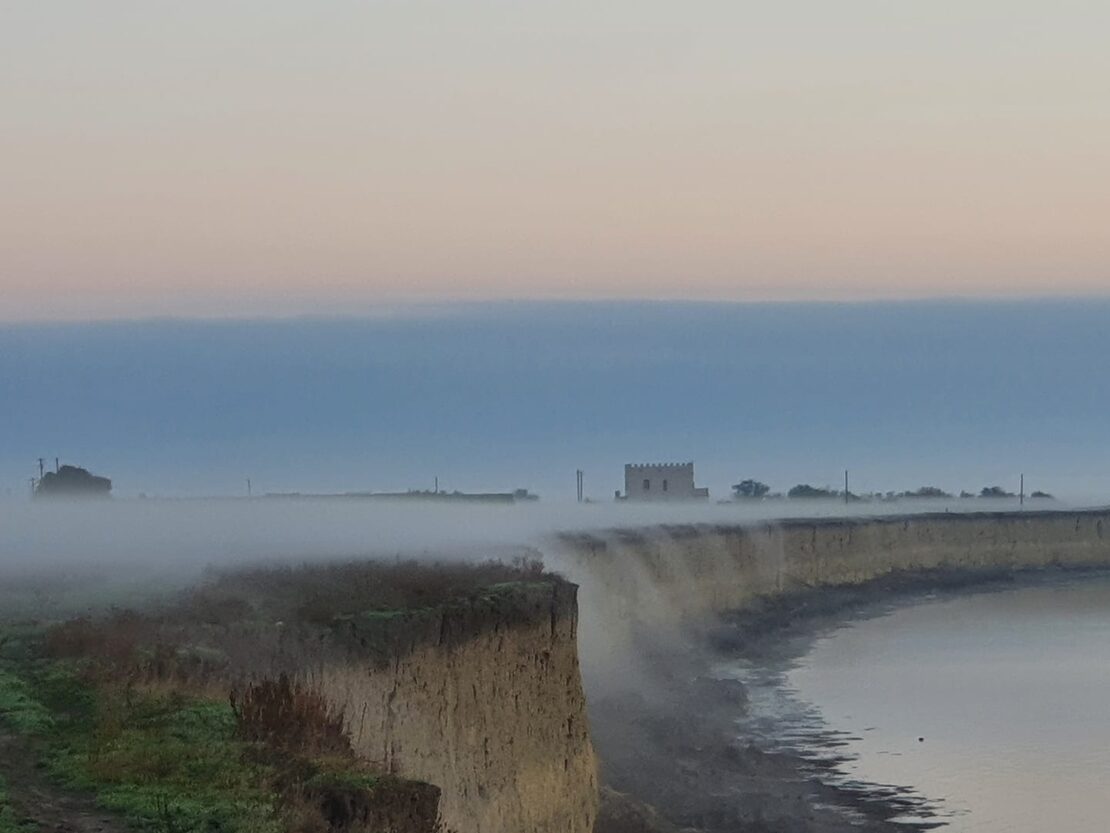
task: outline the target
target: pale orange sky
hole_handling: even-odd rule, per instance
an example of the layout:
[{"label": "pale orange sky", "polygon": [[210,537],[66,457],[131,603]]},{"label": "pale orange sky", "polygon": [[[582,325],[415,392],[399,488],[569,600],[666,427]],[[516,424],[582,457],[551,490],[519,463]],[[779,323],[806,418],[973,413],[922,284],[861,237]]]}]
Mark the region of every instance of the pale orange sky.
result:
[{"label": "pale orange sky", "polygon": [[399,302],[497,298],[837,299],[1104,293],[1110,291],[1110,7],[1104,2],[816,0],[777,2],[419,2],[63,2],[5,3],[0,28],[0,319],[351,312]]}]

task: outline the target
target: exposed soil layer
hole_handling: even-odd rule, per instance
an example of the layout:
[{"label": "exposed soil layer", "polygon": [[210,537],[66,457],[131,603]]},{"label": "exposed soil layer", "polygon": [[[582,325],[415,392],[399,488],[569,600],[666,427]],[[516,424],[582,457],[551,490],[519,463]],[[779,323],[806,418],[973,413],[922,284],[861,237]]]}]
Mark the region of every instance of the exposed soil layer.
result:
[{"label": "exposed soil layer", "polygon": [[[773,670],[804,654],[819,633],[854,619],[876,616],[921,597],[936,594],[980,593],[1025,583],[1041,582],[1084,571],[1053,570],[933,570],[893,574],[861,584],[793,592],[762,601],[748,609],[722,617],[719,624],[698,632],[682,653],[645,646],[653,684],[619,696],[609,696],[590,703],[593,738],[601,760],[603,782],[633,800],[648,803],[657,814],[629,809],[620,800],[602,814],[597,833],[667,833],[676,829],[704,833],[859,833],[890,833],[941,826],[932,816],[928,802],[910,789],[837,781],[839,740],[832,732],[810,738],[811,748],[779,746],[788,751],[768,751],[764,739],[743,735],[755,709],[742,682],[712,678],[713,666],[732,660],[743,660]],[[911,815],[916,821],[897,821]]]},{"label": "exposed soil layer", "polygon": [[436,833],[440,790],[435,786],[418,782],[385,779],[371,790],[330,785],[323,788],[310,788],[306,790],[306,798],[320,809],[330,831],[390,831],[394,833]]}]

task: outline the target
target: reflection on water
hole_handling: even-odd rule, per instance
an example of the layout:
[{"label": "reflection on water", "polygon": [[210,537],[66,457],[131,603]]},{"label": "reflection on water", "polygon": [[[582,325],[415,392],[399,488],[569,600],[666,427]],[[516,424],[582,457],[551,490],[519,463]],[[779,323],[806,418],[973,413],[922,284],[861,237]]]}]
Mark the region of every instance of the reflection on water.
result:
[{"label": "reflection on water", "polygon": [[844,749],[854,757],[841,766],[848,777],[875,783],[909,785],[937,803],[947,830],[1019,833],[1081,833],[1110,829],[1110,590],[1110,577],[1088,579],[922,603],[879,618],[856,622],[818,640],[811,651],[787,674],[786,682],[800,700],[817,705],[827,725],[851,738]]}]

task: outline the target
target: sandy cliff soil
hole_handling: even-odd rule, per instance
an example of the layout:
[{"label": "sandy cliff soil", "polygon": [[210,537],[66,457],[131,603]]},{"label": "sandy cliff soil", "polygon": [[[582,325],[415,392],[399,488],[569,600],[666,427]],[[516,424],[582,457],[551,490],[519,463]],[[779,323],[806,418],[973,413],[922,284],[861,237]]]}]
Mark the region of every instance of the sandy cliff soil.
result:
[{"label": "sandy cliff soil", "polygon": [[[407,613],[388,622],[352,619],[339,639],[347,639],[352,651],[348,660],[328,660],[319,672],[319,683],[330,700],[344,708],[356,751],[389,772],[434,783],[442,789],[441,816],[447,830],[462,833],[591,833],[597,810],[597,766],[588,728],[576,648],[577,612],[574,585],[556,581],[497,589],[480,598],[436,610]],[[407,649],[384,651],[376,662],[357,658],[383,641],[408,643]]]}]

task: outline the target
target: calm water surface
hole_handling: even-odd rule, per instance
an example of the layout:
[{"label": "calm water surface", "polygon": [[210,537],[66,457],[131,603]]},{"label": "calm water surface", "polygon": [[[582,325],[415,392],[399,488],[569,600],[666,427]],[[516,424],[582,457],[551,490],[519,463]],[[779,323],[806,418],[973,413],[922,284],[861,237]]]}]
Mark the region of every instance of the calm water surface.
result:
[{"label": "calm water surface", "polygon": [[817,706],[829,727],[850,733],[848,751],[857,757],[843,768],[849,777],[875,783],[911,786],[938,805],[947,830],[1018,833],[1088,833],[1110,828],[1110,577],[1085,579],[921,603],[878,618],[853,623],[819,639],[810,652],[786,676],[799,698]]}]

